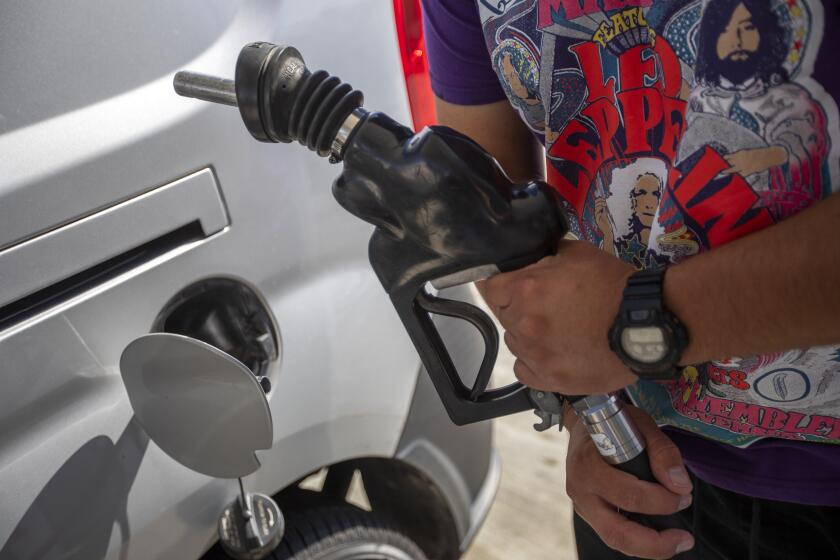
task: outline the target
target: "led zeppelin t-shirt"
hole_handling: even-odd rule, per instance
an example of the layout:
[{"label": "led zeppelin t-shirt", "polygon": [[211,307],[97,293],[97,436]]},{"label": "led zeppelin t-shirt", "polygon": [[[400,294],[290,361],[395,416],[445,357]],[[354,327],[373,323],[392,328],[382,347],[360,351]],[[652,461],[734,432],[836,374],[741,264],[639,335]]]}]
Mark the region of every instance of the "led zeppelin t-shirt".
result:
[{"label": "led zeppelin t-shirt", "polygon": [[[573,234],[642,269],[671,264],[779,222],[828,196],[840,181],[840,121],[834,95],[840,95],[840,80],[829,59],[839,51],[840,2],[813,0],[424,0],[425,30],[434,91],[450,103],[475,105],[507,99],[546,148],[548,182],[559,192],[571,220]],[[701,477],[721,487],[759,497],[815,504],[840,505],[840,376],[840,347],[819,347],[759,356],[741,356],[685,368],[677,382],[640,382],[628,389],[633,400],[669,429],[690,467]],[[780,268],[785,266],[785,255],[777,255]]]}]

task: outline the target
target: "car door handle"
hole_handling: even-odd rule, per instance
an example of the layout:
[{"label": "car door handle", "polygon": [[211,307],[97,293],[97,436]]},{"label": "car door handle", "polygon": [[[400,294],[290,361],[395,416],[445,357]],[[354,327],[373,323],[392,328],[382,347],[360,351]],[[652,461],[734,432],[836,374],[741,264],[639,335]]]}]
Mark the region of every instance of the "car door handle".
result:
[{"label": "car door handle", "polygon": [[0,251],[0,309],[117,257],[187,227],[191,227],[190,235],[179,236],[180,243],[210,236],[221,231],[231,223],[216,179],[211,169],[202,169],[187,176],[149,191],[28,240]]}]

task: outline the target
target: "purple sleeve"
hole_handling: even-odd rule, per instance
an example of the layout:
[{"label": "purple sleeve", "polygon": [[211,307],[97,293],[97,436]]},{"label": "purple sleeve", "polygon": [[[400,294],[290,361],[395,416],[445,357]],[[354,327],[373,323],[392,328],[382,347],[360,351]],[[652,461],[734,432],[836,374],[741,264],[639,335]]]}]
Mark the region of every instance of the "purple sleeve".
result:
[{"label": "purple sleeve", "polygon": [[422,0],[424,33],[430,69],[431,86],[437,96],[447,102],[462,105],[478,105],[504,100],[506,96],[492,67],[483,34],[475,0]]}]

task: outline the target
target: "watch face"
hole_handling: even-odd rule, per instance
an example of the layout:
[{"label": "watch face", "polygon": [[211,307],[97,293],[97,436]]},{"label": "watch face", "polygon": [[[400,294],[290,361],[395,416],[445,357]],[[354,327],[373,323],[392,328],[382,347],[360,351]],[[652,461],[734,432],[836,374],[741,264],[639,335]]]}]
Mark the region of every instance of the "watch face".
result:
[{"label": "watch face", "polygon": [[662,328],[655,326],[646,326],[642,327],[625,327],[621,334],[621,345],[624,352],[632,359],[639,362],[652,364],[663,360],[666,356],[668,349],[665,333]]}]

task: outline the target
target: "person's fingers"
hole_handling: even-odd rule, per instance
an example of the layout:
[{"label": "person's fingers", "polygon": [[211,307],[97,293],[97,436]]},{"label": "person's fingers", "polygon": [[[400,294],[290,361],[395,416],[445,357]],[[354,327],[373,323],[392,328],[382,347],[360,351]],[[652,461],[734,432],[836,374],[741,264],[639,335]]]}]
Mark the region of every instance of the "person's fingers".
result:
[{"label": "person's fingers", "polygon": [[729,164],[730,168],[731,169],[737,167],[738,163],[738,157],[734,154],[725,154],[724,156],[723,154],[723,159]]},{"label": "person's fingers", "polygon": [[479,280],[474,283],[476,289],[484,302],[496,318],[498,320],[501,308],[493,303],[488,299],[486,286],[487,279],[483,280]]},{"label": "person's fingers", "polygon": [[660,484],[640,480],[634,476],[619,470],[611,465],[606,467],[615,470],[614,476],[610,477],[610,483],[598,486],[597,493],[609,503],[624,511],[652,515],[669,515],[685,509],[691,505],[692,498],[691,494],[681,495],[673,493]]},{"label": "person's fingers", "polygon": [[548,320],[532,307],[539,304],[539,300],[524,301],[517,299],[509,306],[500,310],[500,321],[507,330],[524,344],[533,347],[542,346],[545,339],[548,326]]},{"label": "person's fingers", "polygon": [[517,359],[514,364],[513,369],[516,378],[524,385],[530,388],[537,389],[545,389],[541,380],[527,364],[522,359]]},{"label": "person's fingers", "polygon": [[[544,322],[533,313],[534,307],[540,303],[538,280],[529,272],[511,280],[506,287],[507,291],[505,295],[507,303],[499,306],[498,319],[501,325],[507,330],[512,330],[517,334],[532,340],[543,335]],[[493,279],[487,281],[489,286]]]},{"label": "person's fingers", "polygon": [[505,331],[504,340],[509,352],[521,360],[526,360],[532,356],[533,352],[528,346],[522,342],[522,339],[517,336],[511,331]]},{"label": "person's fingers", "polygon": [[510,305],[513,295],[511,286],[516,280],[518,276],[514,273],[498,274],[484,281],[482,293],[486,301],[491,308],[498,309],[502,309]]},{"label": "person's fingers", "polygon": [[608,547],[629,556],[658,560],[670,559],[676,554],[691,549],[694,545],[694,539],[689,532],[678,529],[669,529],[659,532],[628,519],[615,510],[612,506],[595,495],[588,495],[575,502],[575,510],[592,528]]},{"label": "person's fingers", "polygon": [[527,363],[532,370],[534,365],[542,363],[546,358],[547,352],[538,341],[517,336],[511,331],[505,331],[503,338],[506,346],[515,357]]},{"label": "person's fingers", "polygon": [[693,486],[684,465],[680,451],[670,438],[658,427],[651,416],[635,407],[627,406],[628,413],[633,417],[637,428],[644,438],[652,472],[659,483],[672,492],[682,495],[690,495]]},{"label": "person's fingers", "polygon": [[506,346],[511,353],[516,357],[521,358],[522,348],[516,336],[510,331],[505,331],[503,338]]},{"label": "person's fingers", "polygon": [[671,492],[660,484],[641,480],[634,476],[606,463],[589,441],[582,449],[577,450],[574,462],[569,465],[568,470],[569,481],[571,486],[571,494],[593,494],[599,496],[614,507],[628,512],[655,515],[669,515],[690,507],[692,499],[691,494],[682,495]]},{"label": "person's fingers", "polygon": [[529,269],[538,266],[540,262],[530,267],[512,272],[495,275],[484,282],[483,291],[485,300],[494,310],[498,310],[497,316],[500,323],[507,329],[519,319],[519,306],[531,307],[538,299],[539,293],[538,281]]},{"label": "person's fingers", "polygon": [[742,163],[740,163],[738,158],[731,154],[724,157],[729,166],[728,168],[721,171],[721,175],[728,175],[739,174],[743,172],[743,167]]}]

